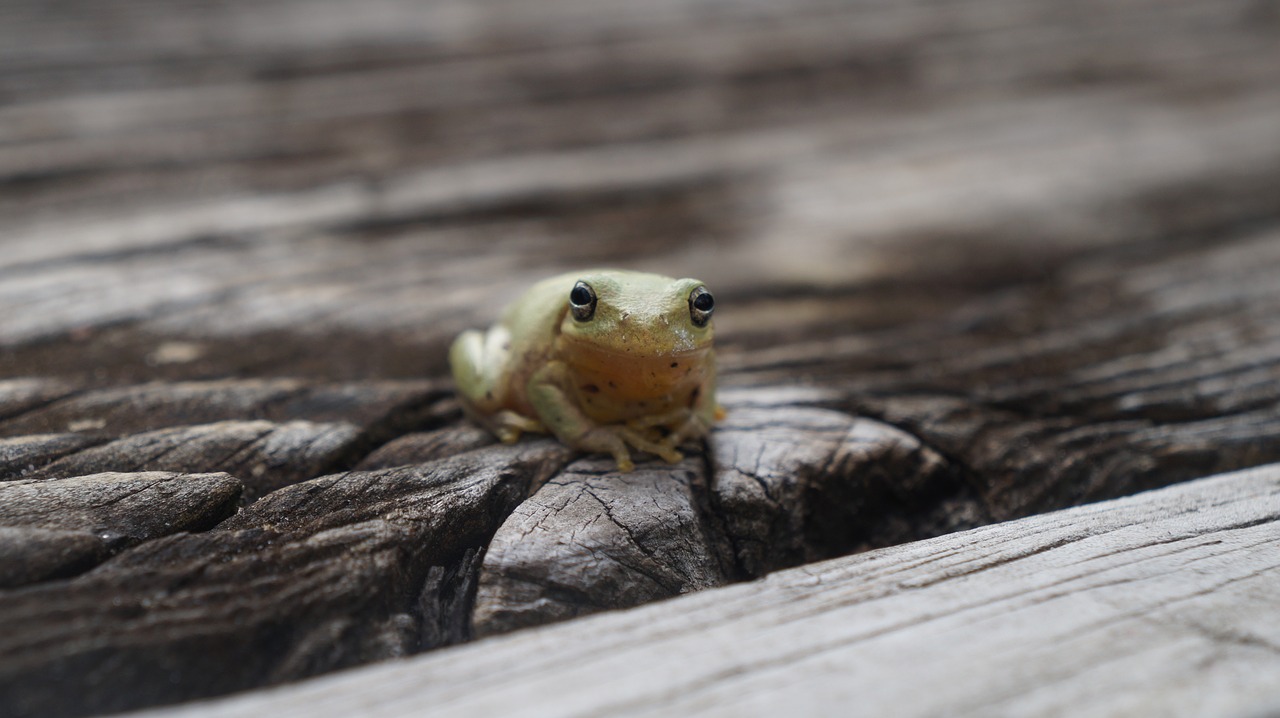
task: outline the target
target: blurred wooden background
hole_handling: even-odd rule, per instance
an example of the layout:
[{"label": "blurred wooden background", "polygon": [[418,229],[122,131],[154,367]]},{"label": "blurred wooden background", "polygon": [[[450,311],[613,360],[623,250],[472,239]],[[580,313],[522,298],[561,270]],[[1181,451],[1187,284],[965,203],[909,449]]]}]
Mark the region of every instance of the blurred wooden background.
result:
[{"label": "blurred wooden background", "polygon": [[[1280,4],[1273,0],[855,2],[720,0],[251,2],[244,1],[0,3],[0,715],[84,715],[217,695],[753,578],[800,565],[1280,460]],[[555,271],[608,264],[702,278],[715,292],[726,419],[704,455],[620,477],[545,440],[498,448],[460,419],[445,373],[445,347],[461,328],[484,325],[530,282]]]}]

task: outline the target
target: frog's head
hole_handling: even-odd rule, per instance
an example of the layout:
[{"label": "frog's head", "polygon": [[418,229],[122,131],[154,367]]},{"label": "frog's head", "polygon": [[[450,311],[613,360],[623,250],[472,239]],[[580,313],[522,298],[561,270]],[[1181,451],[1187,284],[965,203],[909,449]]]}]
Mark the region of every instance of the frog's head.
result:
[{"label": "frog's head", "polygon": [[713,337],[712,314],[715,300],[700,280],[631,272],[599,271],[582,274],[565,295],[566,309],[559,338],[560,356],[591,384],[609,387],[617,399],[639,399],[666,394],[688,384],[699,382],[709,368],[709,356]]},{"label": "frog's head", "polygon": [[581,275],[565,297],[567,311],[561,325],[561,335],[570,347],[581,348],[589,347],[636,358],[674,356],[701,352],[710,347],[713,336],[711,317],[714,307],[713,297],[700,280],[688,278],[676,279],[654,274],[611,271],[598,271]]}]

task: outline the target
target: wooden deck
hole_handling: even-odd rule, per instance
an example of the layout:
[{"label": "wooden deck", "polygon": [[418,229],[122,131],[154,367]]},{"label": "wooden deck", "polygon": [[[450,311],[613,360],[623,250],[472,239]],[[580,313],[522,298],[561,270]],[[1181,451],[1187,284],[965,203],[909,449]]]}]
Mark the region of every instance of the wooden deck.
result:
[{"label": "wooden deck", "polygon": [[[367,707],[393,713],[427,700],[458,712],[767,714],[783,704],[816,713],[864,696],[869,712],[1266,714],[1280,709],[1274,689],[1275,468],[1280,459],[1280,10],[1272,0],[854,2],[717,0],[347,1],[73,2],[0,4],[0,716],[89,716],[262,690],[194,713]],[[445,370],[445,347],[461,329],[483,325],[532,281],[555,272],[601,264],[701,277],[715,292],[724,420],[706,447],[675,467],[649,461],[627,476],[544,439],[500,447],[461,418]],[[418,653],[423,656],[269,692],[271,686]]]}]

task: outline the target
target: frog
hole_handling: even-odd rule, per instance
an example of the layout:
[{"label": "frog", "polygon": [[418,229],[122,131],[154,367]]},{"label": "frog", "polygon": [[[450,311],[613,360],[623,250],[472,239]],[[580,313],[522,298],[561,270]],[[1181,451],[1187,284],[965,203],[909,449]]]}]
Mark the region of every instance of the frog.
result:
[{"label": "frog", "polygon": [[448,359],[463,412],[504,443],[514,443],[525,433],[550,434],[572,449],[611,455],[619,472],[633,471],[632,449],[675,463],[683,460],[682,444],[704,439],[725,412],[716,402],[716,366],[713,346],[715,298],[701,280],[619,269],[598,269],[561,274],[538,282],[511,304],[488,330],[464,330],[451,345]]}]

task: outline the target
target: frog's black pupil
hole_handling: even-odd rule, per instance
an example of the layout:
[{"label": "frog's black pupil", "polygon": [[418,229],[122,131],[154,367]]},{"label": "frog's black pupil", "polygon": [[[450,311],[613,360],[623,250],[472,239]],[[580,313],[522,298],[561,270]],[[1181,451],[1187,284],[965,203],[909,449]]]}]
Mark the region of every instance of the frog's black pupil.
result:
[{"label": "frog's black pupil", "polygon": [[709,293],[702,293],[695,298],[693,304],[696,309],[703,312],[711,311],[714,306],[714,301],[713,296]]},{"label": "frog's black pupil", "polygon": [[591,296],[589,290],[583,286],[576,286],[571,292],[570,299],[571,303],[578,306],[584,306],[590,304],[591,300]]}]

